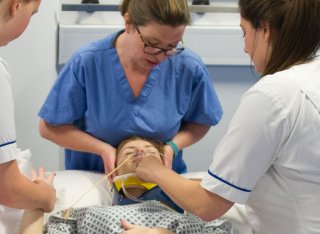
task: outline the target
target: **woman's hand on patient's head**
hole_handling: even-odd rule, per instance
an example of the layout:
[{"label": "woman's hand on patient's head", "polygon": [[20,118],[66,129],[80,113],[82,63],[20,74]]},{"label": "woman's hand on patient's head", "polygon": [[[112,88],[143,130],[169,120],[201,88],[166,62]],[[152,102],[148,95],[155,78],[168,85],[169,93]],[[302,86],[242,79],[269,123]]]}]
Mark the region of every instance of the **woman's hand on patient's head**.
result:
[{"label": "woman's hand on patient's head", "polygon": [[165,145],[164,148],[164,156],[165,160],[164,161],[164,165],[169,168],[172,169],[172,164],[174,153],[174,152],[171,146],[169,145]]},{"label": "woman's hand on patient's head", "polygon": [[[108,144],[106,144],[106,146],[103,151],[102,150],[101,156],[103,160],[105,171],[106,175],[115,169],[116,155],[116,149],[110,145]],[[108,181],[112,181],[114,177],[116,174],[114,173],[110,175],[108,179],[110,180]]]}]

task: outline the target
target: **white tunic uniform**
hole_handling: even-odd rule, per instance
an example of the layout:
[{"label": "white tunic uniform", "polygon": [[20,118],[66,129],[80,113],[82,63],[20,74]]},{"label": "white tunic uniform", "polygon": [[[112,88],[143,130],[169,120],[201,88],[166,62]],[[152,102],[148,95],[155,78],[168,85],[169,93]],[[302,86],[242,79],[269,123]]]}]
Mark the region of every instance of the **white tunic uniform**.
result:
[{"label": "white tunic uniform", "polygon": [[283,234],[320,233],[320,59],[318,55],[313,61],[306,64],[295,66],[289,69],[263,78],[243,95],[240,105],[233,118],[226,134],[216,149],[211,166],[202,182],[204,188],[231,201],[239,203],[246,203],[248,219],[256,233]]},{"label": "white tunic uniform", "polygon": [[8,72],[7,65],[4,60],[0,58],[0,163],[4,163],[12,160],[16,158],[16,136],[15,132],[14,111],[14,106],[12,92],[10,82],[10,76]]},{"label": "white tunic uniform", "polygon": [[[17,159],[17,155],[21,154],[23,156],[19,157],[23,160],[18,160],[18,163],[22,165],[23,169],[30,162],[25,160],[24,161],[24,156],[28,161],[30,158],[30,152],[28,151],[20,153],[16,145],[15,123],[14,118],[14,108],[13,97],[10,82],[10,76],[8,72],[7,64],[4,60],[0,58],[0,164],[5,163],[9,161]],[[15,209],[0,205],[0,233],[18,233],[21,217],[22,219],[23,210]]]}]

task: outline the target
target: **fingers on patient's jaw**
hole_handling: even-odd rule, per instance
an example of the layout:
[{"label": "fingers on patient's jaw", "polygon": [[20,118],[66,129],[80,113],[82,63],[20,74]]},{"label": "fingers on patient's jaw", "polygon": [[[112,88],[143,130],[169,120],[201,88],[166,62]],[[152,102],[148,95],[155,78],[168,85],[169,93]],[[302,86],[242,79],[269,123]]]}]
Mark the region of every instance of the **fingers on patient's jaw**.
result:
[{"label": "fingers on patient's jaw", "polygon": [[162,157],[164,158],[164,164],[167,168],[169,166],[169,162],[166,156]]}]

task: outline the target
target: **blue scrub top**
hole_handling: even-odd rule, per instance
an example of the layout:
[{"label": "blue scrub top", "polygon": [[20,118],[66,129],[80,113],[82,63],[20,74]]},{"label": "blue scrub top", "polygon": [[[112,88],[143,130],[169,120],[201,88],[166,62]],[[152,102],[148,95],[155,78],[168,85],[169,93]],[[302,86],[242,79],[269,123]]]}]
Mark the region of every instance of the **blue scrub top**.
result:
[{"label": "blue scrub top", "polygon": [[[164,141],[173,138],[179,130],[182,122],[192,122],[207,125],[216,125],[222,117],[222,109],[213,87],[211,78],[206,67],[198,55],[187,49],[175,56],[168,58],[152,69],[146,82],[139,96],[135,97],[130,87],[114,46],[114,41],[122,31],[110,35],[98,41],[93,42],[78,50],[64,67],[39,112],[39,116],[51,125],[73,124],[89,134],[116,147],[124,139],[130,136],[136,135]],[[104,172],[102,157],[96,155],[67,149],[65,153],[65,169],[93,170]],[[182,151],[173,161],[173,169],[179,173],[186,172],[186,166],[182,158]]]}]

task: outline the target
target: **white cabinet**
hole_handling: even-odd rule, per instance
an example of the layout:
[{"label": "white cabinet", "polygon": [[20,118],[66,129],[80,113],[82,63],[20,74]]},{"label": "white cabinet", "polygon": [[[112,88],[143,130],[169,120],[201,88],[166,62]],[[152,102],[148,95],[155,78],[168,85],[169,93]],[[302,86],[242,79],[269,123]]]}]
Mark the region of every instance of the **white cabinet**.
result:
[{"label": "white cabinet", "polygon": [[[215,12],[197,13],[192,12],[192,18],[193,20],[192,25],[187,27],[183,38],[185,46],[190,48],[200,55],[207,65],[250,65],[250,60],[243,50],[243,42],[242,33],[240,27],[240,18],[238,13],[219,13]],[[87,43],[101,38],[112,32],[117,31],[123,28],[122,18],[119,12],[110,11],[89,13],[87,12],[62,11],[59,17],[58,55],[58,62],[60,65],[64,63],[69,59],[76,49]],[[220,9],[222,5],[217,5],[215,9]]]}]

